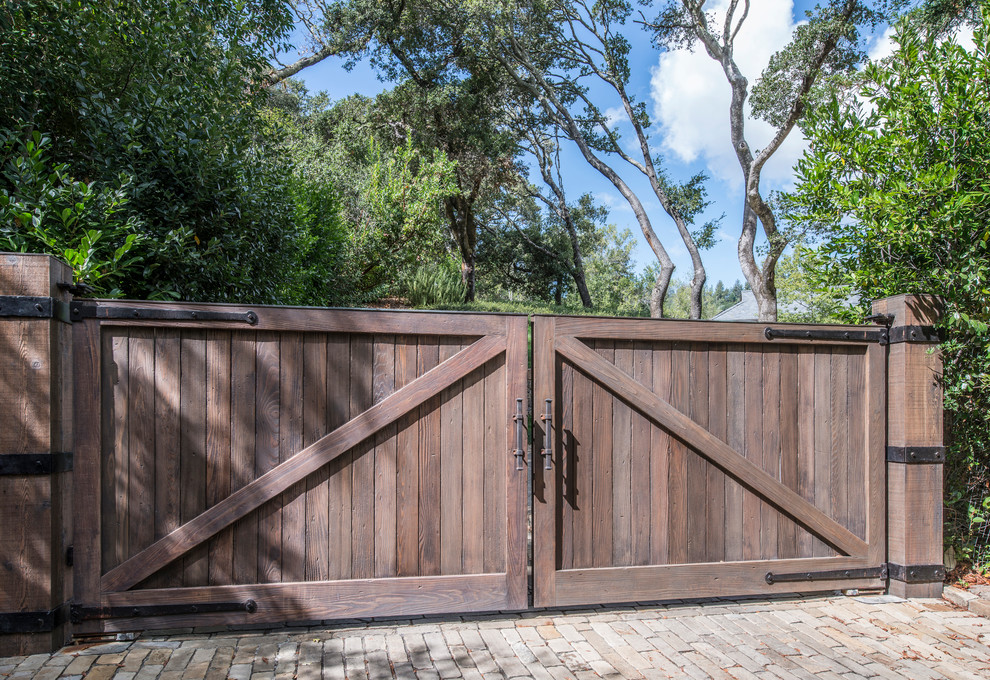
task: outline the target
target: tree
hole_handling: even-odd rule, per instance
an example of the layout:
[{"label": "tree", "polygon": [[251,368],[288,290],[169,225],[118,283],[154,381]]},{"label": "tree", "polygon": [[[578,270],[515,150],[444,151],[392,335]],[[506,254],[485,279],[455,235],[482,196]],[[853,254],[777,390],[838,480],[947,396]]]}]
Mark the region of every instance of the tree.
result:
[{"label": "tree", "polygon": [[[864,57],[860,27],[876,25],[885,15],[861,0],[830,0],[807,13],[807,21],[798,26],[791,42],[774,56],[752,89],[748,77],[741,72],[735,57],[735,41],[750,12],[750,1],[731,0],[723,17],[718,18],[705,7],[705,0],[674,0],[663,7],[656,19],[645,24],[653,33],[655,43],[662,49],[700,45],[721,67],[732,92],[728,120],[732,144],[741,170],[744,187],[744,207],[737,251],[742,271],[757,300],[761,320],[777,320],[776,265],[789,240],[777,224],[777,217],[761,186],[761,174],[764,167],[809,109],[824,81],[835,75],[849,73]],[[777,132],[763,149],[754,149],[746,134],[747,98],[751,98],[752,113],[772,124]],[[766,252],[761,263],[757,262],[758,224],[766,239]]]},{"label": "tree", "polygon": [[851,292],[861,296],[863,304],[852,314],[861,318],[869,301],[897,293],[935,293],[941,296],[946,309],[942,320],[945,406],[948,423],[947,496],[956,513],[950,514],[947,534],[958,544],[965,544],[970,531],[969,518],[983,511],[966,505],[974,493],[990,484],[990,332],[990,184],[990,96],[986,93],[990,77],[990,14],[985,14],[974,35],[975,49],[970,53],[952,41],[927,41],[904,24],[895,38],[897,52],[882,64],[867,65],[853,98],[818,108],[807,127],[810,148],[798,166],[798,187],[786,200],[790,218],[820,237],[822,258],[817,284],[832,289],[839,300]]}]

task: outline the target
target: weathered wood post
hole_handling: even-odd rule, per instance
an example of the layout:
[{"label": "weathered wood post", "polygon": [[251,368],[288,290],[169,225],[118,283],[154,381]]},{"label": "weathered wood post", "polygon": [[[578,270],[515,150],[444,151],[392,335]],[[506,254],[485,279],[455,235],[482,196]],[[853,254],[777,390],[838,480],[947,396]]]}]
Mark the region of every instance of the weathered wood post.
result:
[{"label": "weathered wood post", "polygon": [[71,598],[71,581],[67,559],[70,537],[72,423],[71,418],[71,328],[68,318],[68,292],[59,288],[60,283],[72,284],[71,270],[57,259],[42,255],[0,253],[0,657],[45,652],[61,647],[68,639],[68,602]]},{"label": "weathered wood post", "polygon": [[939,353],[930,351],[938,341],[932,326],[939,318],[940,306],[935,297],[927,295],[899,295],[874,302],[873,313],[891,317],[888,375],[887,477],[889,592],[900,597],[940,597],[944,578],[942,536],[943,510],[943,465],[945,457],[943,442],[942,362]]}]

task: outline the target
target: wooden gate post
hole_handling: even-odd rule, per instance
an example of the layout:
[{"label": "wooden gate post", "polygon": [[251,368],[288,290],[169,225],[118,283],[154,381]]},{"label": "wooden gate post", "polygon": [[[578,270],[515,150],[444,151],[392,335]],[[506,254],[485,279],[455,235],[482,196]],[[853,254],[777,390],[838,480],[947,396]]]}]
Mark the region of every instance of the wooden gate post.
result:
[{"label": "wooden gate post", "polygon": [[927,295],[900,295],[875,301],[873,313],[891,316],[888,374],[887,477],[889,592],[900,597],[941,597],[944,576],[942,532],[943,516],[943,465],[946,453],[943,445],[942,366],[940,354],[930,351],[938,341],[931,327],[939,317],[940,305],[935,297]]},{"label": "wooden gate post", "polygon": [[0,657],[47,652],[61,647],[68,639],[67,611],[71,585],[67,555],[70,534],[72,425],[71,420],[71,326],[68,320],[69,293],[59,288],[58,283],[73,283],[70,268],[47,255],[0,253]]}]

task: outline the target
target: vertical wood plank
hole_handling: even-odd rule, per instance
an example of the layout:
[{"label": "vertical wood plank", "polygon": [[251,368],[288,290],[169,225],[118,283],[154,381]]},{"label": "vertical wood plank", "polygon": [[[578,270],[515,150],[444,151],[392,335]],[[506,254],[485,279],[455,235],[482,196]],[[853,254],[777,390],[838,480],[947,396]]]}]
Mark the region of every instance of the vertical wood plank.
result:
[{"label": "vertical wood plank", "polygon": [[[396,526],[397,538],[396,555],[398,576],[419,575],[419,493],[418,410],[399,418],[397,425],[397,458],[396,501],[397,511]],[[401,388],[417,377],[417,357],[418,345],[415,336],[398,336],[396,342],[395,368],[396,376],[396,388]],[[481,455],[471,443],[465,441],[465,457],[469,449],[472,455]],[[472,527],[480,545],[480,522]],[[467,409],[468,396],[465,396],[466,412],[477,413],[481,407]],[[481,573],[480,549],[479,558],[475,573]],[[465,535],[470,537],[469,527],[465,526]],[[477,432],[477,427],[465,431],[466,436],[470,431]],[[476,400],[480,386],[474,392]],[[466,512],[464,524],[468,525]],[[476,492],[481,493],[480,483]]]},{"label": "vertical wood plank", "polygon": [[[279,461],[283,462],[291,458],[302,449],[303,409],[303,380],[302,376],[303,360],[303,337],[297,333],[282,333],[280,341],[279,382]],[[281,581],[286,582],[297,582],[305,579],[306,510],[306,480],[295,484],[282,494],[282,517],[281,548],[282,566]]]},{"label": "vertical wood plank", "polygon": [[129,338],[126,330],[122,329],[116,333],[105,335],[104,343],[109,361],[104,367],[104,383],[109,385],[112,400],[107,411],[107,421],[110,427],[105,436],[105,444],[111,447],[103,459],[105,463],[102,476],[103,538],[102,564],[104,569],[115,567],[129,554],[126,504],[129,455],[128,416],[128,372],[129,368],[128,359]]},{"label": "vertical wood plank", "polygon": [[[650,539],[653,510],[650,485],[651,477],[651,434],[650,421],[637,412],[632,412],[630,449],[631,453],[631,480],[632,514],[631,519],[632,565],[650,565]],[[653,356],[651,348],[647,343],[637,342],[633,348],[633,379],[642,384],[649,389],[653,389]]]},{"label": "vertical wood plank", "polygon": [[869,556],[872,563],[879,563],[886,559],[889,536],[887,527],[886,453],[887,365],[885,348],[878,345],[867,347],[866,360],[866,384],[867,404],[864,416],[866,423],[865,435],[868,466],[868,484],[867,507]]},{"label": "vertical wood plank", "polygon": [[[462,561],[463,471],[462,467],[463,427],[463,386],[460,381],[443,391],[441,398],[440,451],[440,471],[441,497],[440,501],[441,535],[440,545],[441,555],[441,574],[461,574]],[[440,339],[439,360],[442,364],[457,353],[463,346],[462,338],[449,337]]]},{"label": "vertical wood plank", "polygon": [[868,415],[866,380],[868,371],[865,353],[858,351],[848,355],[847,368],[847,385],[848,395],[847,418],[848,425],[846,443],[843,448],[846,459],[847,501],[846,519],[848,528],[859,537],[868,540],[866,531],[868,511],[867,492],[870,481],[870,464],[869,447],[866,438],[866,422]]},{"label": "vertical wood plank", "polygon": [[[611,564],[615,566],[630,566],[633,562],[632,514],[634,513],[632,495],[632,409],[619,399],[612,397],[613,418],[612,469],[612,496],[613,500],[612,519],[613,546]],[[633,376],[633,347],[631,342],[616,341],[614,350],[616,367],[629,376]]]},{"label": "vertical wood plank", "polygon": [[[279,387],[280,371],[280,347],[278,334],[273,332],[258,332],[256,344],[256,389],[255,472],[256,478],[274,468],[279,462],[280,391]],[[257,578],[259,583],[280,582],[282,558],[281,549],[281,499],[277,498],[259,507],[258,514]]]},{"label": "vertical wood plank", "polygon": [[[745,453],[748,460],[758,467],[763,466],[763,385],[763,355],[759,345],[747,345],[745,360],[745,420],[746,426]],[[762,549],[761,532],[762,527],[761,514],[762,501],[756,494],[745,490],[743,498],[743,559],[760,559]]]},{"label": "vertical wood plank", "polygon": [[[591,508],[593,520],[592,566],[599,567],[611,566],[613,545],[613,492],[612,471],[613,399],[611,394],[602,386],[596,383],[593,388],[593,410],[594,426],[592,432],[592,441],[591,454],[594,479]],[[605,360],[614,364],[614,343],[607,340],[597,340],[594,349]]]},{"label": "vertical wood plank", "polygon": [[[375,461],[373,451],[373,438],[361,443],[353,449],[352,476],[351,544],[352,578],[373,578],[375,569],[374,559],[375,537]],[[368,335],[356,334],[351,337],[351,356],[350,413],[352,418],[373,406],[373,337]]]},{"label": "vertical wood plank", "polygon": [[554,413],[561,413],[561,423],[553,446],[564,446],[556,458],[558,470],[546,471],[539,453],[542,446],[543,423],[538,420],[539,409],[546,399],[555,399],[557,373],[562,370],[561,381],[566,385],[571,367],[561,364],[556,355],[554,344],[555,318],[539,316],[534,318],[532,326],[533,413],[532,448],[529,458],[532,467],[534,528],[533,535],[533,604],[538,607],[553,606],[556,598],[556,572],[560,564],[559,560],[567,560],[570,554],[570,527],[560,525],[570,514],[571,496],[574,470],[572,457],[574,436],[572,430],[570,393],[565,389],[560,397],[561,403]]},{"label": "vertical wood plank", "polygon": [[[527,388],[528,346],[528,320],[524,317],[511,317],[506,319],[506,349],[502,431],[505,435],[502,464],[505,477],[505,524],[506,528],[503,557],[507,588],[507,606],[511,609],[527,609],[529,600],[527,571],[530,563],[528,556],[528,492],[529,468],[516,471],[514,458],[508,455],[508,447],[516,444],[508,439],[512,430],[516,399],[522,397],[524,414]],[[554,458],[554,468],[560,465],[559,449]],[[559,413],[558,407],[555,412],[555,419]]]},{"label": "vertical wood plank", "polygon": [[[745,345],[733,345],[728,348],[726,360],[727,380],[727,402],[732,405],[727,411],[727,442],[735,451],[744,452],[746,444],[746,427],[745,410],[746,398]],[[730,477],[726,477],[725,486],[725,560],[730,561],[743,560],[744,510],[744,490],[740,484]]]},{"label": "vertical wood plank", "polygon": [[[725,560],[725,475],[713,465],[706,463],[707,471],[707,514],[705,560],[712,562]],[[708,374],[709,384],[708,394],[709,402],[707,406],[709,414],[708,426],[711,433],[723,441],[727,441],[727,410],[730,406],[727,401],[727,359],[724,345],[711,345],[708,352],[709,368]]]},{"label": "vertical wood plank", "polygon": [[506,441],[505,390],[505,355],[487,363],[485,377],[485,520],[484,560],[486,573],[497,573],[505,570],[506,473],[505,458],[508,449]]},{"label": "vertical wood plank", "polygon": [[[231,345],[231,492],[235,491],[245,486],[255,478],[256,469],[255,452],[255,439],[257,423],[256,410],[256,336],[254,332],[239,332],[232,335]],[[251,513],[233,525],[233,582],[239,584],[256,583],[258,575],[258,513]]]},{"label": "vertical wood plank", "polygon": [[[816,390],[815,347],[800,347],[798,351],[798,438],[798,492],[806,501],[815,502],[815,400]],[[797,528],[797,548],[799,557],[814,557],[816,539],[804,529]]]},{"label": "vertical wood plank", "polygon": [[[328,570],[330,580],[350,579],[352,571],[351,531],[352,481],[352,453],[347,452],[328,464],[329,538]],[[348,421],[350,417],[351,345],[349,336],[345,334],[333,334],[327,338],[327,384],[328,426],[331,431]]]},{"label": "vertical wood plank", "polygon": [[[303,357],[303,446],[307,447],[328,433],[327,342],[324,334],[306,334],[304,338]],[[305,577],[307,581],[329,580],[328,554],[330,550],[329,523],[328,465],[309,476],[306,494],[306,536]]]},{"label": "vertical wood plank", "polygon": [[[393,424],[376,434],[374,455],[375,475],[375,577],[391,577],[396,575],[397,568],[396,549],[396,429]],[[373,397],[374,403],[380,402],[395,391],[395,365],[396,337],[389,335],[381,335],[374,338],[374,352]]]},{"label": "vertical wood plank", "polygon": [[87,604],[99,604],[101,565],[101,507],[92,500],[101,496],[101,461],[104,443],[104,424],[109,408],[106,382],[102,380],[104,368],[111,356],[104,351],[99,323],[94,320],[73,324],[72,334],[74,370],[73,396],[74,436],[73,503],[72,507],[74,548],[73,593],[76,602]]},{"label": "vertical wood plank", "polygon": [[848,423],[852,415],[847,409],[848,401],[847,377],[849,357],[846,348],[836,346],[833,350],[831,360],[831,375],[830,406],[832,414],[831,431],[830,471],[831,485],[831,516],[842,525],[848,528],[850,522],[847,466],[850,453],[848,442]]},{"label": "vertical wood plank", "polygon": [[[686,498],[687,548],[686,555],[687,561],[693,563],[706,561],[707,537],[707,513],[709,506],[707,495],[708,463],[699,453],[688,448],[686,458],[687,482],[688,486]],[[688,347],[689,357],[689,415],[697,423],[707,429],[709,425],[709,361],[706,346],[700,343],[693,343]]]},{"label": "vertical wood plank", "polygon": [[[688,456],[693,455],[685,445],[676,439],[671,438],[667,490],[668,499],[669,559],[670,564],[682,564],[688,562]],[[671,354],[671,404],[684,413],[690,413],[690,348],[685,342],[672,345]]]},{"label": "vertical wood plank", "polygon": [[594,542],[593,510],[594,474],[593,460],[594,384],[581,372],[575,369],[573,373],[574,409],[574,426],[575,454],[573,459],[576,472],[576,483],[571,497],[573,530],[573,568],[587,568],[593,566],[592,550]]},{"label": "vertical wood plank", "polygon": [[[180,438],[181,421],[180,416],[180,337],[178,331],[160,328],[154,330],[155,400],[155,489],[154,532],[156,541],[180,526],[180,507],[179,488],[181,447]],[[181,562],[171,564],[148,580],[149,587],[177,587],[182,585]]]},{"label": "vertical wood plank", "polygon": [[[794,347],[782,348],[780,356],[780,423],[781,481],[787,487],[799,493],[798,472],[799,438],[799,405],[800,395],[798,381],[798,359]],[[796,525],[793,521],[781,514],[778,521],[778,553],[781,558],[793,558],[798,556]]]},{"label": "vertical wood plank", "polygon": [[[763,409],[763,440],[762,444],[763,470],[775,479],[780,480],[780,362],[779,347],[765,347],[763,349],[763,395],[761,402]],[[781,516],[779,512],[768,503],[763,503],[761,509],[761,554],[764,559],[775,559],[778,555],[778,526]]]},{"label": "vertical wood plank", "polygon": [[[652,564],[661,565],[670,563],[669,530],[669,503],[668,490],[672,440],[667,431],[651,423],[651,453],[650,476],[651,500],[651,532],[650,547]],[[653,368],[653,390],[658,397],[670,403],[672,387],[672,351],[670,346],[665,344],[654,344],[652,348]]]},{"label": "vertical wood plank", "polygon": [[128,363],[129,439],[128,510],[129,556],[150,545],[154,539],[154,481],[155,457],[154,426],[155,404],[154,379],[154,341],[153,330],[135,329],[130,334]]},{"label": "vertical wood plank", "polygon": [[[230,332],[212,330],[207,332],[207,436],[206,446],[207,468],[207,507],[211,507],[228,496],[231,490],[231,375]],[[225,585],[233,582],[233,528],[226,528],[209,541],[209,584],[214,585]]]},{"label": "vertical wood plank", "polygon": [[[205,510],[207,465],[206,456],[206,337],[204,331],[183,331],[181,344],[180,411],[181,425],[180,498],[182,523],[188,522]],[[188,586],[208,585],[208,549],[205,543],[188,552],[183,561],[184,568],[183,585]]]},{"label": "vertical wood plank", "polygon": [[[831,514],[831,502],[830,495],[832,487],[831,470],[831,429],[832,425],[831,402],[831,350],[826,347],[818,347],[815,356],[814,461],[815,471],[815,506],[827,514]],[[814,556],[818,557],[832,555],[832,550],[822,542],[816,540]]]},{"label": "vertical wood plank", "polygon": [[[440,532],[440,460],[439,456],[440,416],[439,397],[434,397],[420,407],[418,472],[419,476],[419,563],[421,575],[438,575],[440,571],[440,554],[439,550]],[[436,336],[424,336],[419,339],[418,352],[418,374],[422,375],[439,364],[439,349]]]},{"label": "vertical wood plank", "polygon": [[[559,370],[562,430],[559,445],[561,449],[561,468],[558,475],[548,476],[550,484],[543,492],[547,505],[555,506],[555,532],[540,534],[555,537],[542,540],[552,544],[559,542],[554,559],[556,569],[570,569],[574,563],[574,508],[577,496],[577,460],[578,450],[575,433],[576,423],[574,416],[574,368],[553,355],[553,367],[545,369],[556,374]],[[534,435],[534,456],[540,449],[538,436]],[[541,351],[534,342],[534,362],[538,360],[536,352]],[[550,343],[550,352],[554,353],[552,339],[545,342]],[[534,467],[543,463],[534,458]],[[542,322],[552,329],[547,320],[543,318]],[[553,393],[549,385],[546,393]],[[540,401],[534,399],[534,406]]]}]

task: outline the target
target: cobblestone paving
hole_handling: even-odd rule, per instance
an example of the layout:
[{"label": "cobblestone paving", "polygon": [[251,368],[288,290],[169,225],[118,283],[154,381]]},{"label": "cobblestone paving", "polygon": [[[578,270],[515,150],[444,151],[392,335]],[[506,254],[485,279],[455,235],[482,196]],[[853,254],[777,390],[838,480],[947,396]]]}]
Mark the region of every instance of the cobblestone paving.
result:
[{"label": "cobblestone paving", "polygon": [[902,601],[887,597],[833,598],[676,604],[471,617],[361,622],[306,628],[283,628],[261,631],[183,631],[145,634],[136,640],[65,649],[55,654],[0,659],[0,678],[96,680],[225,680],[380,680],[391,678],[414,680],[524,678],[551,680],[610,678],[896,678],[989,678],[990,670],[990,621],[939,600]]}]

